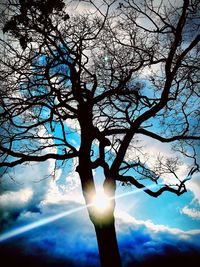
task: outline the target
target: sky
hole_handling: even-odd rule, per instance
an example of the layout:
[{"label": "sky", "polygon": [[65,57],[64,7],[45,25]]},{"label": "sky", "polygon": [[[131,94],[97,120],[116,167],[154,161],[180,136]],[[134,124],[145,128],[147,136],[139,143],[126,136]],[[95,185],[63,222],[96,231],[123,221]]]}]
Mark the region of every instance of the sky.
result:
[{"label": "sky", "polygon": [[[98,251],[94,229],[89,219],[84,203],[80,188],[80,184],[77,173],[74,171],[76,163],[75,161],[70,172],[68,166],[58,173],[55,181],[51,177],[41,180],[53,167],[52,161],[39,164],[33,164],[29,166],[20,166],[15,169],[15,182],[5,176],[1,186],[0,207],[1,232],[0,237],[0,253],[9,266],[17,263],[23,266],[94,266],[99,266]],[[123,266],[158,266],[177,262],[177,266],[186,261],[193,267],[200,258],[200,196],[197,192],[198,178],[197,175],[194,180],[189,181],[191,190],[179,197],[167,193],[156,199],[149,196],[133,187],[125,187],[118,184],[115,215],[117,235]],[[15,236],[16,231],[28,225],[37,224],[29,230]],[[97,168],[95,179],[100,186],[102,180],[102,170]],[[12,233],[10,237],[6,239],[4,235]]]},{"label": "sky", "polygon": [[[94,228],[88,217],[80,187],[79,175],[75,172],[76,161],[72,162],[72,168],[66,166],[57,172],[55,181],[47,175],[53,170],[53,161],[50,160],[44,163],[19,166],[11,170],[9,175],[3,177],[0,186],[0,249],[1,261],[5,262],[7,266],[48,266],[95,267],[100,266],[97,245]],[[179,197],[170,193],[166,193],[155,199],[134,187],[118,185],[116,193],[116,208],[115,212],[117,236],[123,267],[142,266],[181,266],[186,263],[189,267],[196,266],[196,262],[200,260],[200,174],[196,173],[186,184],[189,191]],[[168,146],[148,138],[144,140],[146,153],[153,157],[158,151],[167,156],[172,153]],[[102,169],[97,169],[95,173],[95,179],[97,183],[102,184]],[[78,136],[72,136],[71,142],[78,143]],[[181,170],[184,174],[184,165]]]}]

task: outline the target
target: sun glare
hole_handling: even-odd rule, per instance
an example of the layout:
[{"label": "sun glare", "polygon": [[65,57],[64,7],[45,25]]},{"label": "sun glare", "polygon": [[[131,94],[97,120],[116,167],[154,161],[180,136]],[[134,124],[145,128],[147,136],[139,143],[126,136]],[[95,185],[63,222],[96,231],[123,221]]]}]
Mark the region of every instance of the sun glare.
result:
[{"label": "sun glare", "polygon": [[[76,208],[59,213],[49,217],[44,218],[26,225],[18,228],[16,229],[12,229],[9,231],[0,234],[0,243],[14,237],[34,229],[47,224],[55,221],[67,216],[69,216],[74,213],[78,212],[94,205],[99,212],[103,212],[107,210],[110,206],[110,202],[112,198],[109,199],[102,191],[98,191],[96,196],[94,199],[93,203],[92,203],[88,205],[83,205]],[[137,190],[126,192],[116,196],[115,199],[117,199],[130,195],[135,194],[142,191],[144,189],[135,189]],[[148,187],[150,188],[157,187],[157,185],[155,185]]]},{"label": "sun glare", "polygon": [[99,212],[103,212],[107,210],[110,206],[110,199],[103,193],[105,192],[100,191],[98,192],[97,192],[94,198],[93,204],[94,204],[95,209]]}]

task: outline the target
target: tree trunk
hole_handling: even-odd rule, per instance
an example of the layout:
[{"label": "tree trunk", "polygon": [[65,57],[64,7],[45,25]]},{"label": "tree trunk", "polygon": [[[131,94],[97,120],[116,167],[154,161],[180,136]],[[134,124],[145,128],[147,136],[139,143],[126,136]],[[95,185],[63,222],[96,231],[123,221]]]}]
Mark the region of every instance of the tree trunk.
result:
[{"label": "tree trunk", "polygon": [[[90,185],[88,195],[84,190],[84,195],[86,202],[88,206],[88,211],[90,219],[93,224],[95,229],[98,246],[101,265],[101,267],[122,267],[121,262],[118,245],[116,235],[114,217],[113,213],[114,211],[114,201],[111,201],[111,208],[108,210],[99,214],[99,212],[95,210],[95,206],[89,204],[91,204],[91,197],[90,192],[95,192],[94,185],[91,181],[89,184]],[[84,183],[82,183],[83,187]]]},{"label": "tree trunk", "polygon": [[92,134],[93,129],[92,118],[92,113],[87,105],[83,105],[83,102],[80,107],[79,120],[81,127],[81,145],[79,151],[80,154],[79,159],[79,164],[77,167],[77,171],[80,177],[82,187],[83,195],[85,199],[86,205],[88,205],[88,210],[89,216],[95,228],[100,258],[101,263],[101,267],[121,267],[121,263],[117,241],[116,236],[114,221],[114,211],[115,203],[114,196],[116,187],[115,182],[111,179],[106,179],[104,183],[104,190],[108,197],[113,198],[110,202],[110,208],[104,213],[100,214],[96,211],[94,206],[92,205],[96,192],[91,165],[91,161],[90,156],[91,152],[91,148],[94,137]]},{"label": "tree trunk", "polygon": [[115,230],[114,219],[110,221],[105,223],[98,223],[94,224],[98,244],[100,259],[101,263],[101,267],[122,267],[121,262],[117,241],[116,234]]}]

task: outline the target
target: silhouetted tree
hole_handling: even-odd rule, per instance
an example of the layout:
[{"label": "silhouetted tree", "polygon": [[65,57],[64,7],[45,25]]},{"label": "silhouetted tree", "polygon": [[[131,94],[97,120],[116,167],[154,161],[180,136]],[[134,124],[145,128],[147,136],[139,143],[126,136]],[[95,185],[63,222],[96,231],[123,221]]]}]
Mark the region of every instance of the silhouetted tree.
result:
[{"label": "silhouetted tree", "polygon": [[[9,0],[2,9],[3,23],[2,29],[4,33],[0,40],[1,57],[0,61],[1,67],[1,108],[0,112],[1,133],[0,148],[1,166],[5,173],[9,168],[32,161],[39,162],[54,158],[56,167],[58,162],[64,162],[74,158],[78,159],[77,171],[79,175],[86,204],[91,204],[96,191],[93,174],[94,169],[101,167],[104,173],[104,191],[110,198],[110,208],[103,213],[98,213],[92,205],[88,205],[88,212],[96,231],[102,267],[121,266],[114,224],[115,192],[117,181],[124,185],[131,184],[153,197],[157,197],[166,191],[180,195],[186,192],[185,182],[199,169],[197,158],[197,143],[200,139],[199,98],[200,94],[199,87],[199,0],[181,0],[173,7],[170,1],[125,0],[120,3],[116,0],[86,1],[70,1],[52,0]],[[173,150],[190,159],[188,173],[185,177],[179,177],[177,173],[180,163],[179,157],[166,158],[161,155],[150,161],[137,141],[144,137],[159,141],[161,150],[163,142],[173,144]],[[80,135],[80,147],[75,147],[69,138],[74,128]],[[151,184],[155,185],[153,190]]]}]

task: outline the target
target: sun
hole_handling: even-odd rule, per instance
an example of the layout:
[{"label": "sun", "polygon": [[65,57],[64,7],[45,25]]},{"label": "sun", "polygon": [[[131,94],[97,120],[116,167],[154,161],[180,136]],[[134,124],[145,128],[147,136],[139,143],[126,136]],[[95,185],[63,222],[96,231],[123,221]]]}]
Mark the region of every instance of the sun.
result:
[{"label": "sun", "polygon": [[98,191],[94,197],[93,204],[97,212],[102,213],[109,209],[110,205],[110,200],[105,194],[103,191]]}]

